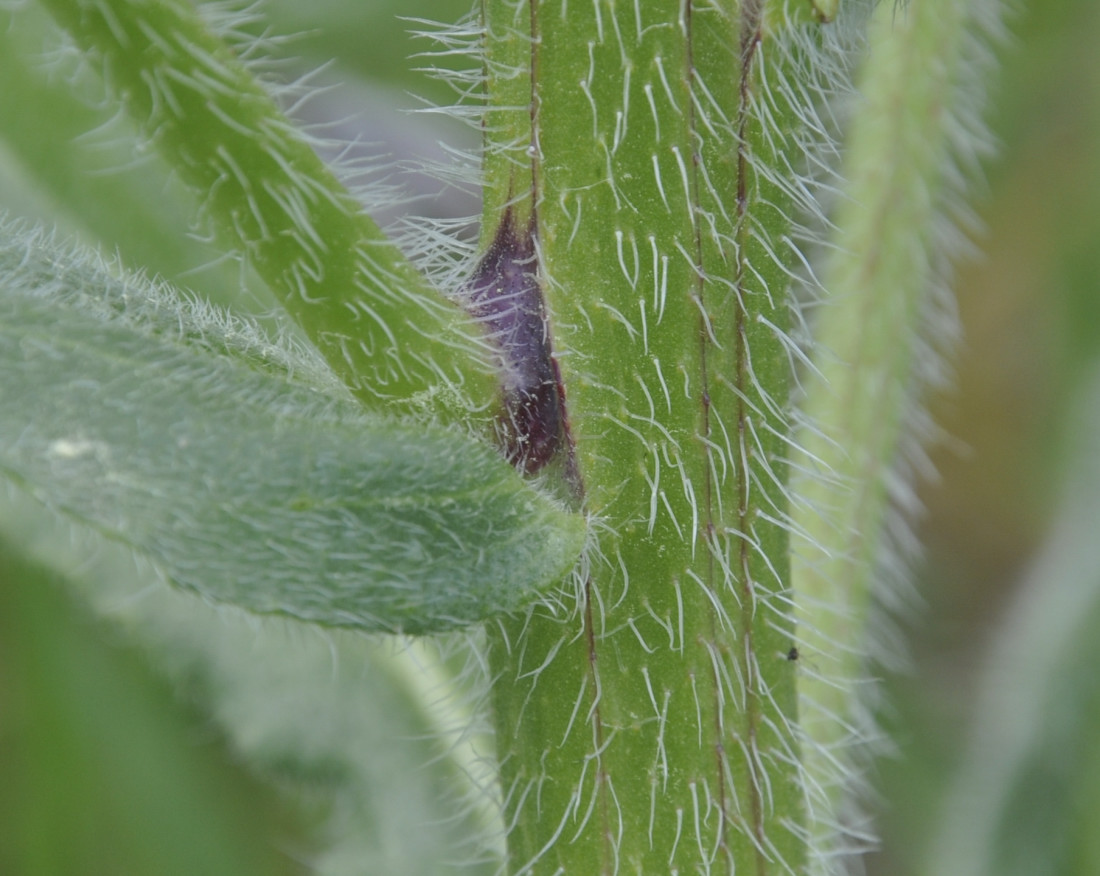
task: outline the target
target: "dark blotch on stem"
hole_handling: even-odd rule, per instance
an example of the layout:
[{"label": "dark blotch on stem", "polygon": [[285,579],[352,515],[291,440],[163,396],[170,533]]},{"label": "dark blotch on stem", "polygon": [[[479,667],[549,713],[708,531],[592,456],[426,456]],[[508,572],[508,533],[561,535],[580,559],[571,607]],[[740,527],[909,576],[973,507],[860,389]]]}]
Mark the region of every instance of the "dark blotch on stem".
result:
[{"label": "dark blotch on stem", "polygon": [[569,456],[566,467],[567,478],[573,480],[572,455],[564,409],[564,392],[557,364],[553,357],[549,329],[539,276],[533,226],[519,227],[511,207],[505,210],[493,240],[467,284],[464,297],[467,309],[485,328],[501,359],[501,391],[503,407],[499,433],[504,452],[511,463],[529,474],[539,471],[563,449]]}]

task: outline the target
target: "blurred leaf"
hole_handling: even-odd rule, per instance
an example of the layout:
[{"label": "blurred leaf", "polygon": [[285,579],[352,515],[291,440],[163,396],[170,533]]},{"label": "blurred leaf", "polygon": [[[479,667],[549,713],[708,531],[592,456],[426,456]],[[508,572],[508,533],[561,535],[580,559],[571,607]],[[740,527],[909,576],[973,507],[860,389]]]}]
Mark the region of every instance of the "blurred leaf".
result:
[{"label": "blurred leaf", "polygon": [[[434,82],[414,68],[425,66],[415,55],[431,49],[430,44],[413,34],[423,28],[425,19],[444,23],[453,22],[471,11],[473,4],[468,0],[371,0],[370,4],[355,0],[319,0],[306,4],[292,0],[272,0],[264,5],[264,25],[278,33],[292,35],[289,49],[318,63],[338,58],[342,70],[355,72],[377,83],[415,90],[443,100],[453,96],[440,83]],[[364,35],[379,35],[365,44]]]},{"label": "blurred leaf", "polygon": [[[203,708],[237,757],[326,818],[307,851],[287,836],[273,838],[276,848],[308,865],[319,876],[422,876],[495,872],[486,843],[501,836],[485,754],[492,749],[471,716],[482,680],[465,665],[464,639],[428,644],[308,627],[212,606],[164,586],[150,586],[120,545],[101,544],[95,551],[42,509],[12,495],[0,498],[0,527],[30,560],[9,566],[8,590],[49,585],[37,562],[59,571],[99,614],[146,651],[160,669]],[[63,777],[34,813],[12,801],[23,820],[5,818],[0,825],[27,825],[58,844],[68,831],[90,823],[87,812],[80,818],[82,776],[89,770],[105,770],[96,787],[108,786],[114,773],[142,763],[152,718],[136,723],[128,707],[108,700],[94,727],[86,720],[63,719],[74,732],[72,743],[88,752],[101,728],[105,746],[111,742],[112,714],[134,723],[133,733],[117,732],[125,742],[116,762],[85,766],[67,782]],[[68,715],[98,709],[99,687],[88,682],[92,630],[72,629],[50,600],[40,613],[41,624],[52,624],[56,637],[41,635],[41,658],[63,663],[72,652],[78,661],[51,678],[64,689],[49,693],[31,664],[2,660],[0,674],[14,681],[3,690],[23,691],[28,683]],[[189,865],[195,859],[173,847],[201,817],[205,803],[186,794],[184,798],[196,810],[188,820],[159,821],[171,806],[149,807],[148,837],[163,837],[165,858],[148,874],[222,872]],[[27,763],[9,743],[0,753],[4,783],[16,790],[51,779],[37,771],[51,766],[47,728],[37,719],[25,727],[42,740],[42,759]],[[38,628],[5,609],[21,640],[39,636]],[[119,788],[119,805],[125,807],[141,787]],[[38,605],[41,600],[14,592],[8,601]],[[92,876],[72,868],[61,868],[49,876]],[[61,771],[74,768],[61,751],[53,753]],[[112,869],[102,876],[133,875],[143,871]],[[100,679],[116,689],[133,679]],[[0,848],[0,873],[7,862]],[[121,695],[140,699],[139,691]]]},{"label": "blurred leaf", "polygon": [[273,345],[255,328],[132,277],[118,277],[83,255],[60,249],[47,238],[0,226],[0,408],[0,469],[56,510],[82,521],[152,559],[173,583],[219,601],[330,625],[421,632],[469,624],[524,605],[566,573],[578,557],[585,524],[524,483],[493,449],[458,430],[368,416],[346,399],[316,358]]},{"label": "blurred leaf", "polygon": [[29,560],[15,560],[8,543],[0,540],[0,785],[0,871],[11,876],[249,876],[302,873],[302,866],[287,853],[293,842],[289,821],[266,790],[228,761],[220,739],[204,729],[202,741],[196,738],[196,716],[180,708],[162,682],[151,676],[141,652],[104,642],[104,629],[73,608],[55,576]]},{"label": "blurred leaf", "polygon": [[73,230],[85,240],[118,252],[126,263],[177,281],[186,274],[186,284],[219,303],[257,304],[238,294],[242,268],[231,260],[219,260],[221,252],[190,234],[198,211],[198,203],[155,153],[135,151],[136,130],[102,100],[102,86],[87,66],[42,57],[59,35],[56,27],[40,7],[28,4],[17,8],[0,8],[0,136],[13,166],[9,172],[39,198],[38,209],[29,216]]}]

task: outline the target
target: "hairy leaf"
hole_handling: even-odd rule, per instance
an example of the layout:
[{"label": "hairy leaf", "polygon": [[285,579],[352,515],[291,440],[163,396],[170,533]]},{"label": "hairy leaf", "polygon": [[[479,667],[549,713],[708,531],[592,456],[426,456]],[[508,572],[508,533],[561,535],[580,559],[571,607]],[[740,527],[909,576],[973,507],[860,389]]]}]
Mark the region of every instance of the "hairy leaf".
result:
[{"label": "hairy leaf", "polygon": [[492,449],[460,430],[365,415],[314,355],[269,340],[253,326],[57,247],[41,235],[28,235],[0,225],[0,470],[58,511],[80,520],[149,557],[173,583],[219,601],[324,624],[375,630],[429,631],[468,624],[527,603],[571,568],[585,535],[581,518],[567,513],[524,482]]}]

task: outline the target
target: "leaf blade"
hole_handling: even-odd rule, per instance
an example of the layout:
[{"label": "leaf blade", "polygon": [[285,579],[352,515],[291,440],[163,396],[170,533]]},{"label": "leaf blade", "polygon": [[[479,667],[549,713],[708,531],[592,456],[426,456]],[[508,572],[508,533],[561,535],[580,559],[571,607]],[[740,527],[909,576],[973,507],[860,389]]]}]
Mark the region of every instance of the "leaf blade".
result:
[{"label": "leaf blade", "polygon": [[0,301],[0,469],[50,506],[151,558],[171,582],[216,601],[328,625],[418,633],[461,626],[519,607],[568,571],[580,550],[584,523],[523,482],[491,448],[457,429],[366,414],[342,392],[314,355],[268,343],[254,327],[132,277],[120,277],[82,255],[67,255],[40,235],[13,234],[0,245],[0,269],[6,289]]}]

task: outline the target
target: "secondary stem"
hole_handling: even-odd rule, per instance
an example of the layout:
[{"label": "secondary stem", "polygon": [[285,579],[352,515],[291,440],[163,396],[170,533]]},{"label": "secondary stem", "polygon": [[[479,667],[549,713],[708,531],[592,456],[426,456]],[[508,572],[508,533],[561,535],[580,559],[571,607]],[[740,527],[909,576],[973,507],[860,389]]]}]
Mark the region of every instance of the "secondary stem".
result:
[{"label": "secondary stem", "polygon": [[195,8],[186,0],[42,0],[82,48],[103,60],[105,77],[150,138],[202,200],[203,207],[225,243],[249,261],[341,377],[366,405],[408,412],[430,412],[454,419],[458,412],[476,413],[489,407],[492,392],[486,353],[479,333],[454,305],[435,292],[333,175],[228,46],[207,28]]}]

